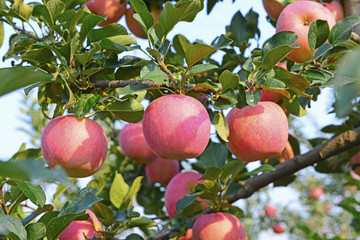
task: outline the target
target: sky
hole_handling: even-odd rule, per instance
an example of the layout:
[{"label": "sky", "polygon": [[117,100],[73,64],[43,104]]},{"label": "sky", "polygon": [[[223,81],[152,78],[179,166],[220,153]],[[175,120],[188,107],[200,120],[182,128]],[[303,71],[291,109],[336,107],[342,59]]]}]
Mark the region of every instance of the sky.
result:
[{"label": "sky", "polygon": [[[266,19],[266,14],[263,8],[261,0],[237,0],[233,3],[229,0],[217,3],[208,17],[205,10],[198,14],[198,15],[193,23],[180,23],[172,30],[167,39],[172,39],[177,33],[181,33],[192,42],[199,38],[209,45],[217,36],[225,33],[225,26],[230,24],[232,17],[239,9],[244,16],[251,8],[260,15],[259,20],[259,27],[261,32],[260,41],[260,46],[271,36],[275,33],[275,29]],[[22,143],[29,143],[30,140],[28,136],[18,129],[24,125],[21,119],[22,115],[20,110],[23,91],[19,90],[1,97],[0,98],[0,107],[1,111],[0,124],[0,160],[7,160],[18,150]],[[305,135],[309,137],[315,137],[319,134],[318,129],[336,120],[333,115],[327,115],[331,108],[333,93],[329,90],[325,90],[317,102],[313,103],[306,116],[296,120],[294,126],[300,126]],[[284,188],[277,188],[271,192],[274,203],[282,205],[296,200],[297,195]],[[261,235],[260,240],[270,239],[285,240],[289,239],[286,234],[274,235],[271,230]],[[7,42],[0,49],[0,58],[1,60],[8,48]],[[5,31],[5,41],[8,41],[11,29],[7,28]],[[145,48],[147,45],[147,40],[136,39]],[[0,67],[9,67],[9,62],[3,62],[0,60]],[[119,23],[125,25],[124,17]],[[280,198],[274,196],[282,196]]]}]

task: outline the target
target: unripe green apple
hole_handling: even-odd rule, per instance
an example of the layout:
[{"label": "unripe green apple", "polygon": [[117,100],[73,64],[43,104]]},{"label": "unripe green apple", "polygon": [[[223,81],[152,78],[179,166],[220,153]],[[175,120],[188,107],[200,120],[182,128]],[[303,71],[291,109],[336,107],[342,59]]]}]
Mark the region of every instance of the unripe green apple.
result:
[{"label": "unripe green apple", "polygon": [[73,115],[56,117],[49,122],[44,129],[41,139],[41,147],[43,155],[50,168],[60,165],[64,168],[70,177],[86,177],[92,175],[100,168],[104,161],[107,153],[107,138],[101,126],[94,121],[86,118],[76,119]]}]

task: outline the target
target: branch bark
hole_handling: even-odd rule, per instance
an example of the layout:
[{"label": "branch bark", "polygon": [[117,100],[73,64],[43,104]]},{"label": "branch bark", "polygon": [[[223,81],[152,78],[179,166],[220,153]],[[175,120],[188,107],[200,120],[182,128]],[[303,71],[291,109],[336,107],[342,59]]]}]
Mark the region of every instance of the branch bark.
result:
[{"label": "branch bark", "polygon": [[[341,134],[334,138],[329,140],[324,143],[319,145],[305,154],[299,155],[283,163],[277,165],[274,170],[265,172],[260,175],[251,178],[246,181],[243,188],[235,194],[229,196],[226,200],[230,203],[233,203],[240,199],[244,199],[251,196],[260,189],[274,182],[297,172],[309,166],[311,166],[324,160],[355,147],[360,145],[360,127],[350,130],[349,130]],[[169,239],[169,234],[176,229],[172,227],[148,238],[148,240],[162,240]],[[210,209],[207,209],[203,212],[193,218],[195,218],[203,214],[208,213]]]}]

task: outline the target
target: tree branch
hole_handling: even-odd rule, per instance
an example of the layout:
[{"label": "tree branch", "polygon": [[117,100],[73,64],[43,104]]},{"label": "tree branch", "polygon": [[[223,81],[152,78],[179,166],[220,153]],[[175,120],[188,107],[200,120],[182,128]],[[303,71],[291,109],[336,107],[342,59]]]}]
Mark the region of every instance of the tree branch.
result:
[{"label": "tree branch", "polygon": [[37,41],[41,41],[41,39],[40,38],[25,30],[14,25],[9,23],[6,19],[2,18],[0,18],[0,21],[8,24],[12,26],[13,26],[14,29],[23,33],[24,34],[25,34],[31,38],[37,40]]},{"label": "tree branch", "polygon": [[[300,170],[343,152],[360,145],[360,126],[358,128],[344,132],[336,137],[327,141],[324,143],[319,145],[305,154],[299,155],[283,163],[277,165],[274,170],[265,172],[260,175],[251,178],[246,181],[243,188],[235,194],[229,196],[227,199],[229,203],[233,203],[240,199],[244,199],[249,197],[258,190],[274,182],[290,175]],[[148,238],[148,240],[164,240],[169,238],[169,234],[176,229],[172,227]],[[196,218],[201,215],[210,212],[210,209],[207,209],[193,218]]]}]

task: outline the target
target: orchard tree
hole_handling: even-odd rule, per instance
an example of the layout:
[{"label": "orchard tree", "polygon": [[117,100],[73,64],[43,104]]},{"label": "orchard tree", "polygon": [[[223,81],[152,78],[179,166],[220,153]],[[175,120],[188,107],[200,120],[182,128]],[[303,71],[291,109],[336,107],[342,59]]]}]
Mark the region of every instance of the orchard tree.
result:
[{"label": "orchard tree", "polygon": [[[294,239],[354,239],[360,234],[359,163],[357,153],[360,149],[359,79],[360,41],[355,27],[360,24],[360,17],[349,16],[342,19],[344,5],[348,16],[359,14],[351,11],[351,1],[308,1],[262,0],[276,31],[262,46],[254,48],[251,42],[259,40],[258,14],[252,10],[245,14],[238,11],[220,36],[216,36],[210,45],[200,40],[192,42],[180,32],[172,40],[167,36],[179,22],[192,22],[200,11],[210,12],[216,4],[223,4],[215,0],[146,1],[86,0],[48,0],[39,2],[5,1],[0,4],[0,40],[9,42],[9,48],[2,59],[11,61],[11,68],[0,68],[0,96],[22,88],[26,95],[23,113],[30,121],[33,148],[27,148],[25,143],[11,158],[0,162],[0,239],[202,239],[257,239],[260,232],[271,229],[277,234],[287,233]],[[293,123],[294,117],[303,117],[325,88],[333,88],[335,95],[330,113],[335,113],[341,123],[318,129],[325,133],[321,138],[307,139]],[[300,209],[272,205],[266,190],[269,185],[283,187],[299,195]],[[132,35],[147,39],[149,45],[143,49]],[[313,169],[321,175],[300,174],[302,169]],[[4,39],[4,25],[10,25],[11,35]],[[51,201],[46,200],[46,192],[55,187]],[[126,18],[127,28],[116,22],[122,17]],[[83,188],[80,178],[92,176]],[[143,52],[143,57],[134,56],[134,51]],[[300,146],[307,150],[301,154]],[[35,93],[35,102],[30,96]]]}]

